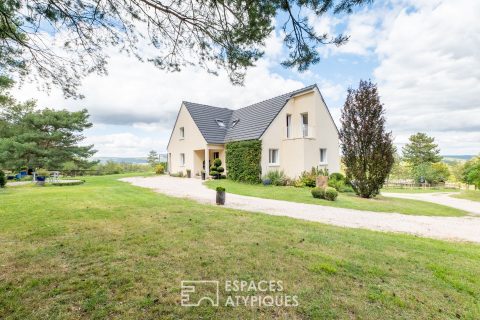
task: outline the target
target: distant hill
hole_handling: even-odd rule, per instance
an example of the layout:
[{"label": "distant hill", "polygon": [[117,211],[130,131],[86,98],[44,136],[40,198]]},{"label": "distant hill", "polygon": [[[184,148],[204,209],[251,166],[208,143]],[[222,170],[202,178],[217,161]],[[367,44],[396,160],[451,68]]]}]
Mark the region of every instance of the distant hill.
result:
[{"label": "distant hill", "polygon": [[112,161],[120,163],[127,163],[146,164],[147,162],[146,157],[137,157],[139,158],[133,157],[93,157],[94,160],[98,160],[102,163],[104,163],[108,161]]},{"label": "distant hill", "polygon": [[443,155],[443,160],[447,162],[450,161],[467,161],[476,156],[474,155]]},{"label": "distant hill", "polygon": [[[112,161],[120,163],[144,164],[148,163],[147,162],[147,157],[93,157],[93,160],[98,160],[102,163],[104,163],[108,161]],[[167,155],[165,154],[159,154],[159,159],[162,163],[167,161]]]}]

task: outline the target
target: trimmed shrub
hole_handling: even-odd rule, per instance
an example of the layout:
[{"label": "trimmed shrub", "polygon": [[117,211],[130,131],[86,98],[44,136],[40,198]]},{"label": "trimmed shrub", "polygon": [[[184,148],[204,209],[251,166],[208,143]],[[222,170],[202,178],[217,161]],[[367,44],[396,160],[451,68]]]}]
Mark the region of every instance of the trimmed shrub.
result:
[{"label": "trimmed shrub", "polygon": [[225,192],[226,189],[222,187],[218,186],[217,188],[216,186],[216,191],[219,192]]},{"label": "trimmed shrub", "polygon": [[311,190],[312,197],[317,198],[324,199],[325,194],[325,190],[324,188],[316,187]]},{"label": "trimmed shrub", "polygon": [[5,174],[1,169],[0,172],[0,188],[4,188],[6,184],[6,178]]},{"label": "trimmed shrub", "polygon": [[216,179],[220,179],[221,173],[224,172],[224,168],[220,165],[222,165],[222,161],[218,158],[216,159],[214,159],[213,164],[210,168],[209,174]]},{"label": "trimmed shrub", "polygon": [[155,167],[155,173],[158,174],[164,174],[165,172],[165,167],[161,164],[157,164]]},{"label": "trimmed shrub", "polygon": [[262,145],[260,140],[247,140],[245,141],[240,141],[230,142],[226,144],[226,163],[228,174],[228,178],[232,180],[250,183],[261,183],[261,157]]},{"label": "trimmed shrub", "polygon": [[53,186],[71,186],[80,185],[84,183],[86,181],[82,180],[77,180],[79,181],[75,181],[63,182],[65,183],[60,182],[52,183]]},{"label": "trimmed shrub", "polygon": [[324,199],[330,201],[335,201],[338,195],[338,193],[334,188],[328,187],[324,188],[318,187],[316,187],[311,190],[311,195],[315,198]]},{"label": "trimmed shrub", "polygon": [[338,195],[338,193],[336,189],[330,187],[326,187],[324,191],[324,199],[331,201],[335,201]]}]

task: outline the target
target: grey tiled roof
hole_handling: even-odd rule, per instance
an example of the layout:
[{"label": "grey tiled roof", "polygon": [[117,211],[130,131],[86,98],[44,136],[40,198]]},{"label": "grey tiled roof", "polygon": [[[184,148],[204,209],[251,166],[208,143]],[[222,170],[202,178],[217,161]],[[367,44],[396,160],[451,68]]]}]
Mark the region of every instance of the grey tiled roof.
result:
[{"label": "grey tiled roof", "polygon": [[[256,103],[246,107],[237,110],[233,110],[226,108],[221,108],[189,102],[183,102],[207,142],[208,143],[222,143],[232,141],[259,139],[287,102],[291,97],[300,93],[313,89],[317,85],[313,85]],[[216,120],[222,120],[227,127],[223,128],[218,125]],[[232,127],[232,123],[236,120],[238,120],[237,124]]]}]

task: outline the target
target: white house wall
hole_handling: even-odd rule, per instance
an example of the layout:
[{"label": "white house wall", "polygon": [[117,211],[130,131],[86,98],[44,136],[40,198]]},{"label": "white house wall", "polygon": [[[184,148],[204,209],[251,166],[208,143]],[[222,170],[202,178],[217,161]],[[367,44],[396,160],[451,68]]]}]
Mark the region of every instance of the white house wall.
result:
[{"label": "white house wall", "polygon": [[[261,165],[263,174],[271,170],[283,170],[287,176],[294,178],[299,176],[301,172],[318,166],[325,167],[320,165],[320,148],[327,149],[327,167],[330,172],[339,172],[340,168],[339,143],[338,132],[318,91],[315,89],[307,93],[302,94],[290,100],[270,125],[262,137],[262,158]],[[302,113],[308,113],[309,123],[309,135],[306,139],[302,135]],[[279,166],[269,164],[269,149],[279,149]],[[286,118],[287,114],[292,115],[291,132],[291,137],[287,139]]]},{"label": "white house wall", "polygon": [[[187,169],[192,170],[192,174],[197,174],[194,171],[194,164],[196,163],[195,169],[198,165],[199,160],[196,159],[194,150],[201,150],[205,149],[207,144],[203,136],[185,106],[182,103],[176,123],[173,130],[169,144],[167,149],[170,163],[170,172],[173,173],[183,172],[185,174]],[[185,153],[185,165],[182,166],[180,162],[180,154]],[[185,131],[184,138],[181,139],[180,128],[183,127]]]}]

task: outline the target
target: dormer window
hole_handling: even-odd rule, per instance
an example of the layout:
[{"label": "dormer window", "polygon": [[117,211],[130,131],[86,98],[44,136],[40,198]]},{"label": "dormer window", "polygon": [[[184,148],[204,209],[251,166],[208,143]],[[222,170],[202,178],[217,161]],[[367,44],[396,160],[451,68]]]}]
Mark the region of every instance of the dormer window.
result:
[{"label": "dormer window", "polygon": [[225,124],[223,120],[217,119],[216,118],[216,122],[219,127],[224,128],[225,128]]},{"label": "dormer window", "polygon": [[235,127],[235,126],[239,121],[239,119],[236,119],[235,121],[234,119],[231,125],[231,128]]}]

